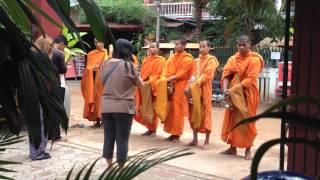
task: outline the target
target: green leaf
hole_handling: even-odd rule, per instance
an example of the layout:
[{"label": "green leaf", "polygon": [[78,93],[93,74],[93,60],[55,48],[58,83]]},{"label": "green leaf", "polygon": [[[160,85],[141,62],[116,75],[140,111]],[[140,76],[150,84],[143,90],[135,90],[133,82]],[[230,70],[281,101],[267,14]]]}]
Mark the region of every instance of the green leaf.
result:
[{"label": "green leaf", "polygon": [[5,146],[15,144],[20,142],[24,142],[26,140],[16,140],[18,141],[14,141],[6,142],[7,143],[0,142],[0,147],[3,146]]},{"label": "green leaf", "polygon": [[254,122],[262,118],[276,118],[281,120],[282,118],[287,123],[293,124],[302,125],[310,127],[315,127],[320,128],[320,123],[319,118],[309,117],[304,116],[297,113],[289,112],[283,113],[285,112],[273,112],[269,113],[264,113],[253,117],[247,118],[238,123],[233,127],[231,129],[228,133],[229,133],[241,125],[248,123]]},{"label": "green leaf", "polygon": [[[251,167],[250,178],[251,180],[255,180],[258,178],[257,173],[258,167],[261,160],[264,154],[273,146],[281,143],[282,139],[273,139],[262,144],[257,150],[252,161]],[[306,144],[316,149],[317,150],[319,150],[320,144],[320,142],[316,140],[308,140],[304,138],[285,138],[284,141],[286,143],[293,143]]]},{"label": "green leaf", "polygon": [[25,119],[26,124],[28,128],[28,132],[30,140],[36,147],[38,147],[40,143],[41,138],[40,131],[40,115],[39,99],[36,86],[35,85],[35,81],[31,71],[29,65],[28,61],[24,60],[18,62],[19,80],[20,86],[18,89],[19,93],[20,104],[22,112],[24,113]]},{"label": "green leaf", "polygon": [[83,180],[89,180],[90,175],[95,165],[100,158],[97,159],[92,163],[84,177]]},{"label": "green leaf", "polygon": [[63,28],[62,25],[61,25],[58,23],[52,18],[44,11],[38,6],[30,0],[21,0],[23,1],[28,5],[29,5],[31,9],[32,9],[38,13],[53,25],[61,29]]},{"label": "green leaf", "polygon": [[56,13],[60,18],[66,26],[71,32],[75,32],[77,36],[77,38],[79,38],[80,40],[79,32],[75,24],[74,23],[66,13],[65,13],[63,9],[60,5],[56,0],[47,0],[48,3],[51,7]]},{"label": "green leaf", "polygon": [[15,171],[3,168],[0,168],[0,172],[17,172]]},{"label": "green leaf", "polygon": [[68,0],[59,0],[58,2],[61,7],[63,10],[65,14],[69,16],[70,14],[70,1]]},{"label": "green leaf", "polygon": [[31,23],[35,24],[39,29],[41,33],[45,38],[46,36],[46,34],[40,22],[39,21],[28,8],[24,1],[21,1],[19,0],[17,1],[19,5],[23,10],[27,16]]},{"label": "green leaf", "polygon": [[23,28],[23,31],[27,32],[29,29],[28,19],[26,15],[23,10],[17,2],[16,0],[3,0],[4,3],[9,14],[17,24],[18,25]]},{"label": "green leaf", "polygon": [[71,170],[69,172],[66,178],[66,180],[70,180],[72,172],[73,172],[74,168],[74,165]]},{"label": "green leaf", "polygon": [[19,162],[9,161],[0,160],[0,165],[4,165],[17,164],[23,164]]},{"label": "green leaf", "polygon": [[88,165],[87,163],[78,173],[75,179],[76,180],[80,180],[81,175],[84,170]]},{"label": "green leaf", "polygon": [[102,14],[95,2],[91,0],[79,0],[80,7],[83,9],[88,19],[88,21],[91,27],[91,29],[94,35],[99,41],[106,42],[106,38],[105,37],[106,33],[105,28],[106,30],[106,23]]},{"label": "green leaf", "polygon": [[284,100],[283,100],[272,106],[263,112],[266,113],[271,112],[275,110],[282,108],[280,107],[291,105],[295,105],[301,103],[310,103],[318,106],[319,108],[320,106],[320,99],[319,97],[307,96],[291,96]]},{"label": "green leaf", "polygon": [[[105,21],[104,17],[101,12],[100,8],[98,6],[95,1],[91,0],[80,0],[78,1],[81,7],[84,11],[86,15],[92,31],[95,37],[99,40],[103,42],[108,46],[111,44],[115,47],[115,41],[110,29]],[[108,39],[106,37],[107,35]]]},{"label": "green leaf", "polygon": [[0,174],[0,179],[15,180],[12,178],[8,177],[1,175]]}]

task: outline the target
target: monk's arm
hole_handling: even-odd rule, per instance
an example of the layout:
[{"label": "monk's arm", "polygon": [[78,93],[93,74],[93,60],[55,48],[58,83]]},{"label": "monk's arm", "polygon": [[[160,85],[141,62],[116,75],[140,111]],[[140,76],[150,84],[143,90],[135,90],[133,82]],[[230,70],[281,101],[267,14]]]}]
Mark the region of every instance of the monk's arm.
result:
[{"label": "monk's arm", "polygon": [[247,77],[241,81],[241,85],[245,88],[247,88],[251,86],[254,82],[256,82],[257,79],[259,75],[261,70],[261,65],[262,67],[260,59],[256,58],[255,59],[254,57],[248,66]]},{"label": "monk's arm", "polygon": [[156,71],[152,74],[154,74],[150,80],[148,80],[152,83],[156,83],[156,81],[160,78],[162,74],[166,63],[164,59],[163,61],[161,61],[157,62],[155,70]]},{"label": "monk's arm", "polygon": [[230,57],[227,62],[223,69],[223,72],[221,82],[221,87],[223,88],[223,92],[224,91],[228,90],[229,86],[229,83],[233,77],[234,72],[235,74],[234,69],[235,64],[233,57]]},{"label": "monk's arm", "polygon": [[205,83],[209,81],[213,81],[212,80],[214,76],[214,74],[218,65],[216,61],[210,61],[207,66],[203,73],[201,75],[199,79],[199,80],[201,83]]}]

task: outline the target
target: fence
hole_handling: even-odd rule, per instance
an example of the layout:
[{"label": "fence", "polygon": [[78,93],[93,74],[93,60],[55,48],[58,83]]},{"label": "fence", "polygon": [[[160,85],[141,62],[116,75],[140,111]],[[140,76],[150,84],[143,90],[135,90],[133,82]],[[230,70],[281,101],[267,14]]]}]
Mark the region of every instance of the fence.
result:
[{"label": "fence", "polygon": [[[216,57],[219,61],[220,62],[220,66],[224,66],[229,58],[237,52],[237,51],[236,47],[220,46],[214,46],[210,53]],[[254,48],[253,50],[257,52],[263,57],[265,65],[265,67],[277,67],[277,60],[272,60],[271,57],[271,52],[278,52],[282,53],[283,49],[283,48],[274,47],[272,48]]]}]

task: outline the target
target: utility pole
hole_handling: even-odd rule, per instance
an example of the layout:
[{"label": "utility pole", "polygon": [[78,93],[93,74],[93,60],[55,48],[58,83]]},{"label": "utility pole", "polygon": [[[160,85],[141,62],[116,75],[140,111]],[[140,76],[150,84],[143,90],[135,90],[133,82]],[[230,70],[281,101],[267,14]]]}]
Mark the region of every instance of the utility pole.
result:
[{"label": "utility pole", "polygon": [[156,30],[156,43],[160,43],[160,12],[161,14],[160,10],[161,0],[157,0],[155,1],[157,10],[157,15]]}]

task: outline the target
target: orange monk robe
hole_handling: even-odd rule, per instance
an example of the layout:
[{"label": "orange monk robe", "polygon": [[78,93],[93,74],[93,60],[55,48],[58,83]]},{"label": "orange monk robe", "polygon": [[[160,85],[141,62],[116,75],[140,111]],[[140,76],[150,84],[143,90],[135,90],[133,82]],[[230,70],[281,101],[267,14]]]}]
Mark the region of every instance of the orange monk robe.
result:
[{"label": "orange monk robe", "polygon": [[[206,130],[211,132],[212,126],[212,99],[211,101],[212,93],[212,82],[216,68],[219,66],[219,63],[215,56],[207,55],[201,55],[200,53],[199,58],[196,59],[196,72],[194,73],[194,77],[198,77],[197,78],[195,83],[199,83],[200,85],[201,97],[201,121],[199,129],[198,127],[198,132],[205,132]],[[195,128],[194,123],[195,122],[192,118],[192,107],[193,109],[192,104],[190,108],[190,114],[189,116],[191,128],[193,129]]]},{"label": "orange monk robe", "polygon": [[83,74],[81,82],[81,88],[82,94],[84,98],[84,108],[83,117],[89,120],[89,121],[93,121],[100,120],[101,118],[101,97],[103,90],[103,85],[99,77],[100,71],[99,73],[99,68],[101,64],[104,60],[108,59],[108,54],[106,49],[102,50],[97,50],[97,49],[88,53],[87,58],[87,62],[86,67]]},{"label": "orange monk robe", "polygon": [[188,109],[188,102],[186,96],[184,95],[184,91],[187,85],[188,81],[191,77],[194,71],[195,62],[191,54],[184,52],[182,53],[176,53],[170,56],[166,64],[161,78],[167,78],[171,76],[176,76],[176,81],[175,79],[173,83],[174,91],[170,98],[169,97],[170,105],[169,110],[166,118],[164,121],[164,131],[171,134],[171,135],[175,135],[179,136],[183,133],[184,123],[184,118],[186,114],[186,109]]},{"label": "orange monk robe", "polygon": [[[238,73],[240,80],[240,84],[242,87],[248,109],[248,117],[255,116],[258,107],[259,101],[259,93],[257,85],[257,79],[264,66],[263,59],[258,53],[251,51],[244,57],[241,57],[239,53],[236,53],[234,56],[230,57],[227,63],[224,68],[224,71],[222,77],[222,83],[225,78],[233,78],[230,82],[230,91],[233,88],[237,89],[237,82],[235,74]],[[223,141],[227,142],[229,144],[233,147],[243,148],[247,148],[253,146],[253,142],[257,134],[255,123],[250,123],[243,125],[245,128],[239,127],[230,132],[231,128],[236,124],[235,119],[235,110],[230,109],[226,109],[225,111],[221,137]],[[242,130],[245,129],[245,131]]]},{"label": "orange monk robe", "polygon": [[[143,59],[141,67],[141,76],[144,81],[149,81],[151,85],[153,98],[152,98],[154,102],[156,98],[156,83],[160,77],[164,68],[166,61],[163,57],[155,55],[153,56],[149,56]],[[142,102],[141,99],[141,91],[137,89],[136,94],[136,101],[137,113],[134,118],[137,121],[148,128],[148,130],[155,131],[156,131],[158,123],[158,118],[154,112],[154,117],[152,123],[147,120],[143,119],[141,114],[140,107]]]}]

